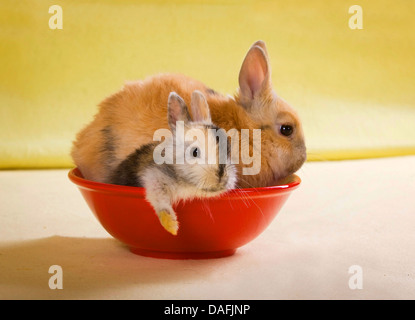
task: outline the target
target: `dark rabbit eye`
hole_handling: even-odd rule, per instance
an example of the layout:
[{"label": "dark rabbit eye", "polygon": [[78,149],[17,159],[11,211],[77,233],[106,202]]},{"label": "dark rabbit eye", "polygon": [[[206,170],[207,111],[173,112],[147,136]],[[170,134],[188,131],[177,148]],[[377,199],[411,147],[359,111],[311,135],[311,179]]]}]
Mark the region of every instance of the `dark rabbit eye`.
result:
[{"label": "dark rabbit eye", "polygon": [[280,133],[283,135],[288,137],[288,136],[292,135],[293,131],[293,127],[290,125],[281,125],[280,129]]},{"label": "dark rabbit eye", "polygon": [[193,157],[196,158],[200,157],[200,152],[199,148],[195,147],[197,148],[193,148],[193,150],[191,152]]}]

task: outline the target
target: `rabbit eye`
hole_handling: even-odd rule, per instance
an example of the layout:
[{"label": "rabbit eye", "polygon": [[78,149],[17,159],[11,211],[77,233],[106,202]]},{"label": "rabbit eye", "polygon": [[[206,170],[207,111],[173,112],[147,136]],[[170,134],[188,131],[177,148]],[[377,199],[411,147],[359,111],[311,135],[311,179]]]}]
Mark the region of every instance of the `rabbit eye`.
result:
[{"label": "rabbit eye", "polygon": [[293,131],[293,127],[290,125],[281,125],[280,129],[280,133],[283,135],[288,137],[288,136],[292,135]]},{"label": "rabbit eye", "polygon": [[199,148],[195,147],[191,152],[192,156],[195,158],[201,157],[200,156],[200,152]]}]

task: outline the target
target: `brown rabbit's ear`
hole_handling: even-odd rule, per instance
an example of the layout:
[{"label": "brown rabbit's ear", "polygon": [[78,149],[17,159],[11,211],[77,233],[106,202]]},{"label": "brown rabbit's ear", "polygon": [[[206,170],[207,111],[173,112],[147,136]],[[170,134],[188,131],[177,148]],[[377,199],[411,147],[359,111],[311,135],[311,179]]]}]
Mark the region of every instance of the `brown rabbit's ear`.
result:
[{"label": "brown rabbit's ear", "polygon": [[261,46],[265,47],[265,43],[259,40],[258,45],[253,45],[248,52],[243,62],[239,76],[239,84],[240,88],[239,95],[241,101],[244,105],[248,105],[256,98],[260,97],[263,93],[268,91],[271,87],[270,74],[270,68],[266,52]]},{"label": "brown rabbit's ear", "polygon": [[194,122],[212,122],[209,107],[205,97],[200,91],[196,90],[192,92],[191,100],[191,104],[192,118]]},{"label": "brown rabbit's ear", "polygon": [[189,122],[191,119],[189,114],[188,109],[184,101],[177,93],[173,92],[172,91],[169,95],[168,100],[168,123],[172,130],[175,130],[177,121],[182,121],[185,123]]},{"label": "brown rabbit's ear", "polygon": [[268,54],[265,42],[261,40],[259,40],[255,42],[252,46],[253,48],[253,46],[257,46],[261,48],[264,52],[267,58],[268,58]]}]

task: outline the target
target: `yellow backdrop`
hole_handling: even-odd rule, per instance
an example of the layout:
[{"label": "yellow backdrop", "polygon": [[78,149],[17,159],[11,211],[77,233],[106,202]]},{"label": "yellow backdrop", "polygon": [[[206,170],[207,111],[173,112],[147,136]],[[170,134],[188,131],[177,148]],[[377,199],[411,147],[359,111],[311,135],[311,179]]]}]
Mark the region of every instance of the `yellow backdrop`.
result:
[{"label": "yellow backdrop", "polygon": [[[106,96],[119,89],[125,80],[139,79],[158,72],[181,72],[201,80],[216,90],[226,93],[233,93],[237,87],[238,72],[245,53],[254,41],[261,39],[267,42],[273,71],[272,78],[276,91],[298,110],[303,120],[310,160],[338,159],[410,154],[415,154],[415,2],[403,0],[391,1],[245,1],[241,0],[205,1],[158,1],[96,0],[82,1],[60,0],[33,0],[27,1],[1,0],[0,8],[0,168],[49,167],[73,166],[68,152],[76,132],[92,119],[98,103]],[[363,10],[363,30],[349,29],[349,6],[359,4]],[[59,4],[63,12],[63,30],[49,28],[49,6]]]}]

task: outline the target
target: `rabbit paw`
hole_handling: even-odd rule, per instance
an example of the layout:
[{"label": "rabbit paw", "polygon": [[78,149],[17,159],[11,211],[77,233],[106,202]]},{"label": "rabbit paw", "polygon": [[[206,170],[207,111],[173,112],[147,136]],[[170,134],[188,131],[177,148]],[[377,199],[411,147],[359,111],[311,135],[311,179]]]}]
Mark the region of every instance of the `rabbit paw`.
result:
[{"label": "rabbit paw", "polygon": [[175,215],[171,213],[166,210],[161,210],[158,214],[161,225],[169,232],[173,235],[177,235],[178,227],[178,222]]}]

